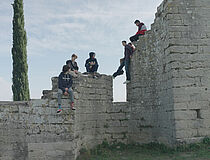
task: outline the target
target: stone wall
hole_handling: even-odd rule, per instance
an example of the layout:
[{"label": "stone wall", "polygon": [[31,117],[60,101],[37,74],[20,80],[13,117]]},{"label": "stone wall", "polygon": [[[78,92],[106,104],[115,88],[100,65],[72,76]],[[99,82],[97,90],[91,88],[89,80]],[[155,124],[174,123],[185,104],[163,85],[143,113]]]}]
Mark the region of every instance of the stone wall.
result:
[{"label": "stone wall", "polygon": [[155,20],[151,27],[151,30],[136,43],[137,48],[132,60],[131,68],[132,76],[131,84],[127,85],[128,95],[128,99],[131,109],[131,119],[130,123],[134,124],[130,130],[131,141],[144,142],[156,141],[168,144],[175,144],[178,142],[192,142],[197,141],[207,135],[210,135],[210,122],[209,89],[210,85],[209,81],[210,77],[209,67],[210,57],[209,37],[210,29],[210,23],[208,23],[210,18],[210,1],[184,0],[165,0],[158,8]]},{"label": "stone wall", "polygon": [[188,142],[192,142],[197,141],[207,135],[210,135],[210,91],[209,93],[210,85],[210,23],[209,24],[210,16],[210,1],[204,1],[188,0],[183,2],[181,1],[175,1],[171,3],[173,10],[171,10],[171,17],[169,22],[170,26],[170,35],[169,33],[170,41],[169,39],[170,47],[166,50],[171,56],[166,60],[171,63],[171,68],[173,87],[174,113],[176,122],[175,121],[176,133],[176,140],[181,142],[185,141]]},{"label": "stone wall", "polygon": [[167,144],[171,144],[175,139],[175,124],[173,112],[173,102],[172,81],[170,69],[170,64],[166,62],[166,58],[170,55],[164,51],[169,47],[169,26],[167,17],[169,9],[166,9],[169,3],[165,1],[158,9],[156,16],[155,22],[151,25],[151,30],[146,33],[146,35],[140,38],[136,45],[136,50],[132,59],[131,68],[132,75],[131,76],[131,82],[128,86],[128,100],[130,104],[131,108],[131,119],[130,123],[132,123],[130,131],[131,141],[136,141],[142,143],[147,143],[153,141],[157,141],[162,142]]},{"label": "stone wall", "polygon": [[32,100],[29,102],[1,102],[0,105],[0,157],[1,160],[24,160],[28,159],[33,160],[42,160],[48,159],[52,160],[61,158],[66,159],[72,159],[75,157],[74,148],[74,136],[73,132],[74,126],[74,116],[70,109],[66,108],[62,115],[56,115],[57,106],[53,101],[43,100]]},{"label": "stone wall", "polygon": [[74,159],[78,156],[80,149],[84,148],[89,149],[101,143],[105,140],[109,142],[122,142],[127,143],[129,108],[127,107],[127,103],[113,103],[112,81],[111,76],[102,75],[102,77],[95,79],[90,77],[82,76],[74,79],[73,90],[74,90],[76,111],[71,111],[68,97],[64,96],[62,98],[62,106],[63,110],[61,114],[56,114],[57,106],[57,77],[52,78],[52,90],[44,90],[43,93],[42,99],[38,100],[32,100],[28,102],[0,102],[0,160],[14,160],[18,159],[22,160],[27,159],[31,160],[62,159]]},{"label": "stone wall", "polygon": [[[75,143],[76,147],[75,152],[77,156],[81,148],[89,149],[101,143],[105,140],[109,142],[122,142],[127,143],[128,126],[129,114],[130,114],[129,109],[127,103],[113,103],[113,87],[112,80],[111,76],[102,75],[102,77],[95,79],[85,76],[80,76],[79,78],[75,78],[73,87],[75,98],[76,111],[75,112],[74,131]],[[57,77],[52,78],[52,90],[48,91],[44,91],[44,98],[56,99],[57,89]]]}]

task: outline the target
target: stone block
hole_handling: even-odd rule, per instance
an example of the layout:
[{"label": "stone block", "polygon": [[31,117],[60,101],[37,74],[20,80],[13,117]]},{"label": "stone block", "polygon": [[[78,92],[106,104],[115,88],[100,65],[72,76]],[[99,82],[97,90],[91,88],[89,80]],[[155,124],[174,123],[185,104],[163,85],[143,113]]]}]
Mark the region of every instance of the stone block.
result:
[{"label": "stone block", "polygon": [[184,111],[175,111],[174,114],[175,120],[190,120],[197,119],[197,115],[196,111],[192,110],[186,110]]},{"label": "stone block", "polygon": [[185,129],[183,130],[177,130],[176,133],[176,138],[179,139],[189,138],[198,136],[197,131],[197,129]]}]

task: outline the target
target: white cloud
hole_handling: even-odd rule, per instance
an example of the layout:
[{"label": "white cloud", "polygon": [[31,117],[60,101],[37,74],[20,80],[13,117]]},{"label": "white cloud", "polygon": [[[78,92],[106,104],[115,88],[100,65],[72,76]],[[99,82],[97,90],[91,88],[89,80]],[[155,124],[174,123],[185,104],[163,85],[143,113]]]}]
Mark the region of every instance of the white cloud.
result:
[{"label": "white cloud", "polygon": [[[41,1],[39,2],[30,0],[25,2],[25,12],[27,30],[29,42],[29,49],[32,49],[27,53],[35,55],[40,53],[41,49],[46,49],[53,50],[57,53],[60,53],[60,50],[75,50],[74,46],[87,50],[89,47],[84,46],[91,46],[96,42],[102,46],[108,41],[113,49],[116,44],[120,42],[122,38],[118,36],[127,37],[127,38],[136,32],[136,28],[132,22],[138,17],[144,20],[147,24],[153,22],[154,12],[151,12],[152,4],[146,7],[141,4],[148,1],[142,0],[144,1],[135,0],[131,2],[127,0],[123,2],[119,0],[113,1],[109,0],[105,1],[82,0],[78,1],[74,0],[70,1]],[[112,53],[106,48],[102,48],[107,50],[105,52],[111,55],[119,53]],[[153,0],[150,0],[150,3],[154,3]],[[39,52],[36,51],[38,47]]]}]

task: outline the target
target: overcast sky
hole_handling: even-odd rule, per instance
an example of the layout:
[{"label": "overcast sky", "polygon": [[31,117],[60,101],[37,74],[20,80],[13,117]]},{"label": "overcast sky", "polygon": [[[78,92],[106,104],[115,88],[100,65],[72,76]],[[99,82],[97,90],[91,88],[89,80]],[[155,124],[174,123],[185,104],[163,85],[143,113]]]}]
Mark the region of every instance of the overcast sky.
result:
[{"label": "overcast sky", "polygon": [[[47,89],[51,89],[51,77],[56,76],[61,72],[61,69],[66,60],[70,59],[72,53],[76,53],[78,56],[78,62],[81,72],[85,71],[84,63],[87,58],[90,51],[95,51],[100,67],[98,72],[111,75],[119,66],[119,59],[123,57],[123,48],[121,44],[122,40],[129,40],[129,37],[136,33],[137,27],[133,24],[134,20],[139,19],[144,22],[149,29],[154,20],[156,9],[163,0],[102,0],[104,1],[96,0],[24,0],[24,6],[25,26],[27,34],[28,43],[27,48],[29,71],[28,75],[29,77],[30,93],[32,99],[39,99],[42,94],[42,90]],[[11,4],[14,0],[1,0],[0,3],[0,84],[0,100],[12,100],[12,93],[11,89],[12,81],[12,58],[11,54],[12,42],[12,26],[13,10]],[[121,83],[125,80],[125,76],[115,78],[114,83],[114,101],[125,101],[125,86]]]}]

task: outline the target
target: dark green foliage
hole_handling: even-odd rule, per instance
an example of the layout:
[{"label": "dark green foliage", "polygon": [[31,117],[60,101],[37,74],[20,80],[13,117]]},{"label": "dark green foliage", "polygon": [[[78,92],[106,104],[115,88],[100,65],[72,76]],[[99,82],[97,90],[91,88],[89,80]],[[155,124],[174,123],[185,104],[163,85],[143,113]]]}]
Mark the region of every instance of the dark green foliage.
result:
[{"label": "dark green foliage", "polygon": [[168,160],[205,160],[210,159],[210,138],[206,137],[207,138],[204,138],[202,142],[198,143],[190,144],[186,144],[175,147],[169,147],[163,144],[158,143],[140,144],[136,143],[132,144],[126,144],[114,142],[110,144],[106,141],[105,141],[101,144],[90,150],[84,149],[83,150],[77,160],[117,160],[121,159],[126,160],[163,160],[161,159]]},{"label": "dark green foliage", "polygon": [[203,139],[203,143],[206,144],[210,145],[210,137],[206,137]]},{"label": "dark green foliage", "polygon": [[28,77],[27,72],[28,74],[27,54],[26,45],[27,47],[27,41],[26,32],[24,28],[24,19],[23,4],[23,0],[14,0],[13,9],[14,9],[13,24],[13,46],[12,50],[13,68],[13,73],[12,71],[13,77],[12,79],[13,83],[12,87],[13,95],[13,100],[16,101],[26,101],[30,99],[29,90]]}]

